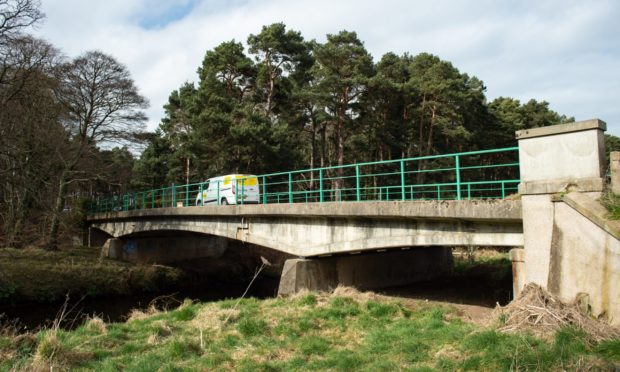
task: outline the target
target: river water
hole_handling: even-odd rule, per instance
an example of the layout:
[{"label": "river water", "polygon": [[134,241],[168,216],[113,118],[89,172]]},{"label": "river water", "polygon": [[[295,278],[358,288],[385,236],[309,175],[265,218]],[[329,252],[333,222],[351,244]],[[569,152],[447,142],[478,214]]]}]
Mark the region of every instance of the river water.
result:
[{"label": "river water", "polygon": [[[213,283],[196,285],[174,292],[156,293],[93,299],[69,298],[61,327],[70,329],[80,325],[89,316],[95,315],[107,322],[123,322],[134,309],[145,310],[152,302],[158,309],[171,309],[178,306],[186,299],[203,302],[215,301],[230,298],[239,298],[248,287],[248,283]],[[382,289],[375,292],[400,297],[431,300],[488,307],[493,307],[498,303],[503,306],[511,300],[512,280],[509,262],[503,267],[495,267],[482,264],[471,268],[464,274],[446,277],[405,286]],[[0,305],[1,323],[17,323],[22,331],[32,330],[42,327],[49,327],[57,317],[64,303],[55,303],[45,304],[37,303],[12,306]],[[246,297],[267,298],[276,296],[279,282],[278,277],[260,275],[250,287]]]},{"label": "river water", "polygon": [[[162,293],[149,293],[127,296],[118,296],[92,299],[75,297],[70,297],[66,303],[37,303],[13,305],[0,305],[0,323],[15,325],[21,331],[35,330],[42,327],[50,327],[56,318],[62,318],[61,327],[67,329],[72,329],[82,324],[86,318],[95,315],[107,322],[124,322],[133,309],[145,310],[152,304],[161,309],[172,309],[180,305],[184,299],[205,302],[241,297],[247,287],[247,283],[213,283],[203,288],[192,288]],[[277,293],[277,289],[279,278],[258,277],[250,287],[245,297],[265,298],[274,297]]]}]

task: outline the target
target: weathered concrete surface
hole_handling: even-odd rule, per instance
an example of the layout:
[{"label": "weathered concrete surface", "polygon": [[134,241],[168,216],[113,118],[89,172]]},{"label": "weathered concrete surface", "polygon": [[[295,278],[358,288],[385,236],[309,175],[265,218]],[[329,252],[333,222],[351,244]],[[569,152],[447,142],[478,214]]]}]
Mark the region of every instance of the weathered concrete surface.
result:
[{"label": "weathered concrete surface", "polygon": [[142,264],[150,264],[154,263],[165,264],[194,259],[207,258],[217,258],[221,257],[228,247],[229,240],[224,238],[213,236],[204,235],[199,237],[185,236],[168,236],[132,237],[121,239],[116,238],[108,240],[102,249],[102,256],[113,259]]},{"label": "weathered concrete surface", "polygon": [[351,286],[364,290],[381,288],[398,285],[404,285],[441,276],[451,271],[453,267],[452,250],[448,247],[432,247],[434,248],[388,251],[380,254],[352,255],[313,259],[290,259],[285,262],[278,291],[278,295],[289,295],[297,292],[302,289],[328,291],[339,285]]},{"label": "weathered concrete surface", "polygon": [[524,235],[524,246],[525,274],[526,282],[520,282],[519,292],[526,283],[532,282],[544,287],[547,285],[549,273],[550,255],[550,249],[552,237],[554,213],[551,195],[522,195],[522,203],[524,211],[523,227]]},{"label": "weathered concrete surface", "polygon": [[602,191],[605,157],[603,132],[606,128],[606,123],[598,119],[519,131],[515,134],[519,142],[520,174],[521,182],[519,189],[519,194],[541,194],[570,191],[571,188],[583,191]]},{"label": "weathered concrete surface", "polygon": [[107,258],[119,260],[123,260],[123,243],[122,239],[114,238],[109,238],[103,245],[101,251],[101,258]]},{"label": "weathered concrete surface", "polygon": [[186,231],[219,236],[267,247],[300,257],[309,257],[348,252],[357,252],[387,248],[415,246],[453,246],[457,245],[500,246],[521,246],[523,242],[519,201],[473,201],[421,202],[381,202],[267,205],[249,206],[167,208],[151,210],[111,213],[89,217],[92,227],[100,229],[115,237],[124,237],[148,231]]},{"label": "weathered concrete surface", "polygon": [[554,203],[555,209],[553,237],[548,287],[550,291],[557,294],[565,301],[571,301],[579,294],[584,293],[588,295],[593,316],[607,315],[613,324],[620,325],[620,221],[611,221],[604,218],[607,212],[601,204],[585,195],[577,193],[571,193],[563,197],[564,202]]},{"label": "weathered concrete surface", "polygon": [[614,194],[620,195],[620,152],[616,151],[612,151],[614,152],[610,152],[610,162],[611,184],[611,189]]},{"label": "weathered concrete surface", "polygon": [[520,276],[519,261],[523,255],[525,279],[516,283],[519,290],[527,283],[534,282],[551,291],[565,301],[573,301],[577,295],[588,298],[593,316],[607,315],[615,325],[620,323],[620,223],[605,219],[606,211],[595,200],[602,190],[605,165],[604,138],[605,123],[597,119],[581,122],[517,132],[519,143],[521,182],[519,190],[522,195],[524,246],[523,254],[515,250],[513,256],[513,266]]},{"label": "weathered concrete surface", "polygon": [[523,248],[515,248],[510,250],[510,256],[512,263],[513,292],[513,297],[517,297],[516,296],[526,284],[525,263],[525,256]]},{"label": "weathered concrete surface", "polygon": [[431,219],[454,219],[470,221],[478,221],[482,220],[493,221],[516,222],[521,221],[521,207],[519,201],[499,200],[463,200],[459,201],[400,201],[309,203],[224,206],[209,206],[178,208],[164,208],[117,212],[101,213],[88,216],[86,220],[93,222],[111,220],[131,219],[153,217],[163,218],[170,217],[193,216],[197,217],[210,216],[235,216],[242,217],[249,216],[324,217],[329,217],[406,218]]}]

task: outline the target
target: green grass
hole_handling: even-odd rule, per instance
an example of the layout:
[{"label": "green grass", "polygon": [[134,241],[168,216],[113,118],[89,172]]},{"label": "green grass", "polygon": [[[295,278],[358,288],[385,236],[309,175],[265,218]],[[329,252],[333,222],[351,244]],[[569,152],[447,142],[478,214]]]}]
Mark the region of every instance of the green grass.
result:
[{"label": "green grass", "polygon": [[602,205],[607,208],[608,212],[608,218],[612,220],[620,220],[620,195],[615,195],[610,191],[603,194],[599,200]]},{"label": "green grass", "polygon": [[421,302],[402,303],[378,298],[370,299],[362,295],[338,296],[312,293],[294,298],[260,300],[244,299],[235,307],[236,300],[203,304],[187,302],[174,311],[147,313],[136,312],[126,323],[104,324],[94,319],[73,331],[47,331],[28,336],[0,333],[0,370],[38,368],[60,370],[142,371],[151,370],[172,371],[213,370],[264,371],[304,371],[308,370],[359,371],[405,370],[415,371],[454,370],[470,371],[535,370],[612,370],[620,366],[620,340],[612,340],[593,345],[586,342],[581,330],[570,328],[561,329],[548,341],[525,334],[504,334],[492,328],[484,328],[462,321],[454,309]]},{"label": "green grass", "polygon": [[118,261],[99,258],[99,248],[71,247],[52,252],[39,249],[22,249],[0,248],[0,303],[37,302],[52,302],[64,299],[66,293],[85,295],[91,297],[127,294],[146,291],[156,291],[178,283],[184,278],[182,272],[176,269],[146,265],[135,265]]}]

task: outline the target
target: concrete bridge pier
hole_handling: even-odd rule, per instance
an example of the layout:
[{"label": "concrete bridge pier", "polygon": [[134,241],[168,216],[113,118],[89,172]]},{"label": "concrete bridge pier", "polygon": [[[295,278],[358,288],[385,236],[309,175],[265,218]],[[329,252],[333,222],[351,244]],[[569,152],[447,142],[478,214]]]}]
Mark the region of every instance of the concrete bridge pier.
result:
[{"label": "concrete bridge pier", "polygon": [[452,251],[450,247],[416,247],[369,254],[344,255],[315,258],[297,258],[285,260],[278,291],[278,295],[291,295],[302,289],[321,291],[327,291],[333,289],[339,285],[352,286],[362,290],[367,290],[407,284],[439,277],[452,271],[453,265]]}]

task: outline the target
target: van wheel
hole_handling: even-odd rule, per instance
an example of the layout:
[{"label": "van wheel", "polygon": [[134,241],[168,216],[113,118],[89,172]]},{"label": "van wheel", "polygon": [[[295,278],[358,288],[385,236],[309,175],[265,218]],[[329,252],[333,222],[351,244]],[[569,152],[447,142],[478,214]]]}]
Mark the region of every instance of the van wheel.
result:
[{"label": "van wheel", "polygon": [[221,205],[227,205],[229,204],[226,198],[223,198],[221,201]]}]

